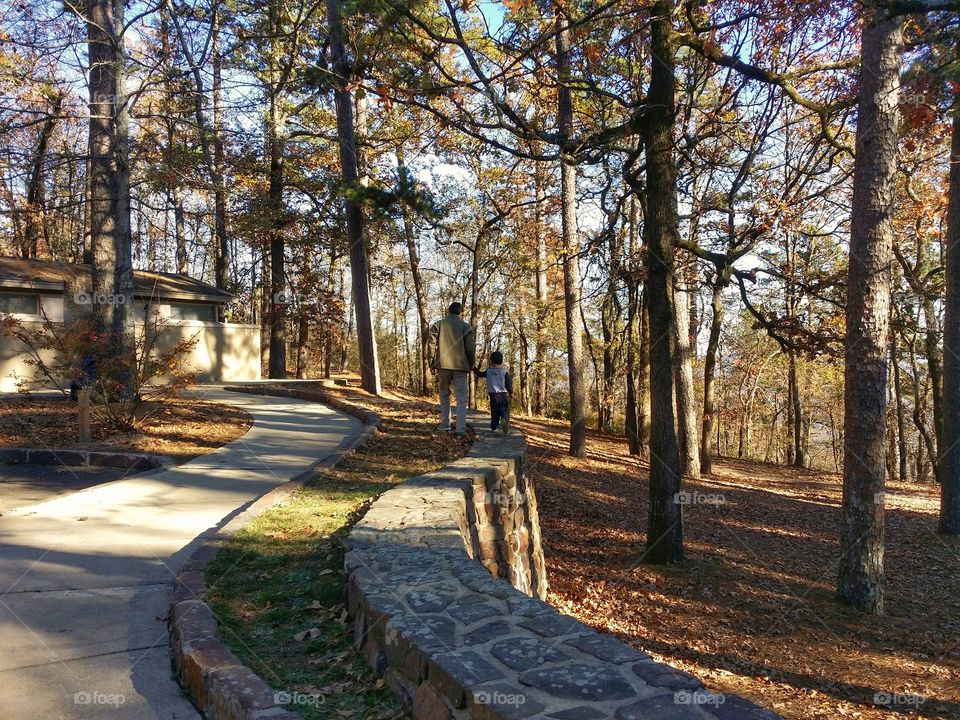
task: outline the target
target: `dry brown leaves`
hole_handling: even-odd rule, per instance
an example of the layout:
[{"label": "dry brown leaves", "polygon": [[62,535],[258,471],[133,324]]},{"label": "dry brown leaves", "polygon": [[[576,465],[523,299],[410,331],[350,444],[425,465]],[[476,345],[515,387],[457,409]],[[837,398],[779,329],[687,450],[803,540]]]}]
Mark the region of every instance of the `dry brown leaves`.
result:
[{"label": "dry brown leaves", "polygon": [[[180,462],[205,454],[243,435],[250,428],[251,418],[246,412],[230,406],[181,397],[161,403],[144,403],[137,415],[142,418],[139,429],[134,432],[118,432],[94,416],[91,427],[92,443],[83,447],[89,449],[149,453],[169,456]],[[77,405],[64,397],[20,398],[5,398],[0,404],[0,447],[30,447],[63,449],[77,446],[78,432]]]},{"label": "dry brown leaves", "polygon": [[687,560],[682,567],[655,567],[642,562],[647,504],[647,466],[630,457],[620,439],[591,435],[585,461],[568,457],[566,427],[558,422],[518,422],[530,442],[529,466],[538,491],[552,603],[580,619],[701,678],[711,691],[741,694],[791,720],[847,717],[869,719],[960,718],[960,540],[936,534],[937,488],[892,482],[887,492],[887,616],[867,617],[838,604],[832,597],[839,551],[838,526],[841,489],[839,476],[742,461],[720,460],[712,477],[683,485],[695,500],[684,508]]}]

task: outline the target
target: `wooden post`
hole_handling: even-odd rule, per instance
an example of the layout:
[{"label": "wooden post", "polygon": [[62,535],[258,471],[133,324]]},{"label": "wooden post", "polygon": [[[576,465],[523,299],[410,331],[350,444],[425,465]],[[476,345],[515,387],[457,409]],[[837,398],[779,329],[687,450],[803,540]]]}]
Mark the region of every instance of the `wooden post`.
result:
[{"label": "wooden post", "polygon": [[80,389],[78,392],[78,408],[79,430],[79,439],[80,443],[88,443],[91,441],[90,420],[90,389]]}]

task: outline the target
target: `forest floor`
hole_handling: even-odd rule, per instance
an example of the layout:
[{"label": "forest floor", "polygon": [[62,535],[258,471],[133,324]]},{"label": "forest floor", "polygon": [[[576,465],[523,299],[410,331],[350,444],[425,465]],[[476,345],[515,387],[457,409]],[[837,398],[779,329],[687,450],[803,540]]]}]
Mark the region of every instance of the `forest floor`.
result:
[{"label": "forest floor", "polygon": [[[202,401],[186,396],[159,402],[145,402],[138,410],[138,426],[136,430],[118,431],[94,410],[91,415],[91,442],[82,446],[86,450],[145,453],[164,455],[180,463],[210,452],[246,433],[252,423],[249,414],[238,408],[218,403]],[[62,449],[78,447],[79,427],[77,405],[65,396],[26,397],[6,397],[0,400],[0,448],[28,447]]]},{"label": "forest floor", "polygon": [[662,661],[697,675],[712,692],[743,695],[789,720],[851,718],[886,720],[906,718],[960,718],[960,540],[935,533],[939,494],[934,486],[892,482],[886,494],[886,616],[866,616],[841,605],[833,598],[839,556],[840,476],[753,462],[719,460],[711,477],[683,483],[690,501],[684,509],[686,561],[676,568],[643,563],[648,490],[647,465],[629,456],[622,439],[590,434],[587,459],[569,457],[567,424],[545,420],[515,422],[529,441],[529,469],[537,488],[552,604],[599,630],[607,631]]}]

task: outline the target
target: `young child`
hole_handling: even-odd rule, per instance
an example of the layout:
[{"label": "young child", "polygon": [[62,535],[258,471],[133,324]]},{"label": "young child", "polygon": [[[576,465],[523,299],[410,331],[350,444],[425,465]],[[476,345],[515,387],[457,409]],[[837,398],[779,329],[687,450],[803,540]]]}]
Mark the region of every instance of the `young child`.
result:
[{"label": "young child", "polygon": [[501,352],[495,351],[490,354],[490,365],[486,371],[481,371],[478,367],[474,369],[474,374],[478,377],[486,378],[490,402],[491,422],[491,430],[497,430],[498,426],[503,433],[507,433],[509,429],[509,416],[510,400],[513,388],[512,379],[509,373],[503,366],[503,356]]}]

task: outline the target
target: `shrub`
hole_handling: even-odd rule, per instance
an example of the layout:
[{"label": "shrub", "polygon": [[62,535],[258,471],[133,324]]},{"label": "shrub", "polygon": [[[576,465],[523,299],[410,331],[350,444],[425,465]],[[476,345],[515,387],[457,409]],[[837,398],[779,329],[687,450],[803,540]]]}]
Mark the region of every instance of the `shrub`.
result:
[{"label": "shrub", "polygon": [[[112,332],[97,332],[90,319],[84,318],[65,324],[53,322],[45,314],[41,323],[26,323],[10,315],[0,315],[0,335],[19,341],[26,356],[23,362],[33,370],[32,377],[17,378],[18,392],[27,393],[42,389],[52,389],[72,396],[77,388],[90,388],[94,410],[101,418],[119,429],[133,429],[144,419],[138,412],[146,401],[160,401],[177,396],[187,387],[194,384],[196,373],[188,368],[186,361],[197,343],[196,337],[181,339],[164,348],[163,337],[175,326],[155,313],[133,335],[132,340]],[[131,353],[123,352],[122,348],[131,348]]]}]

